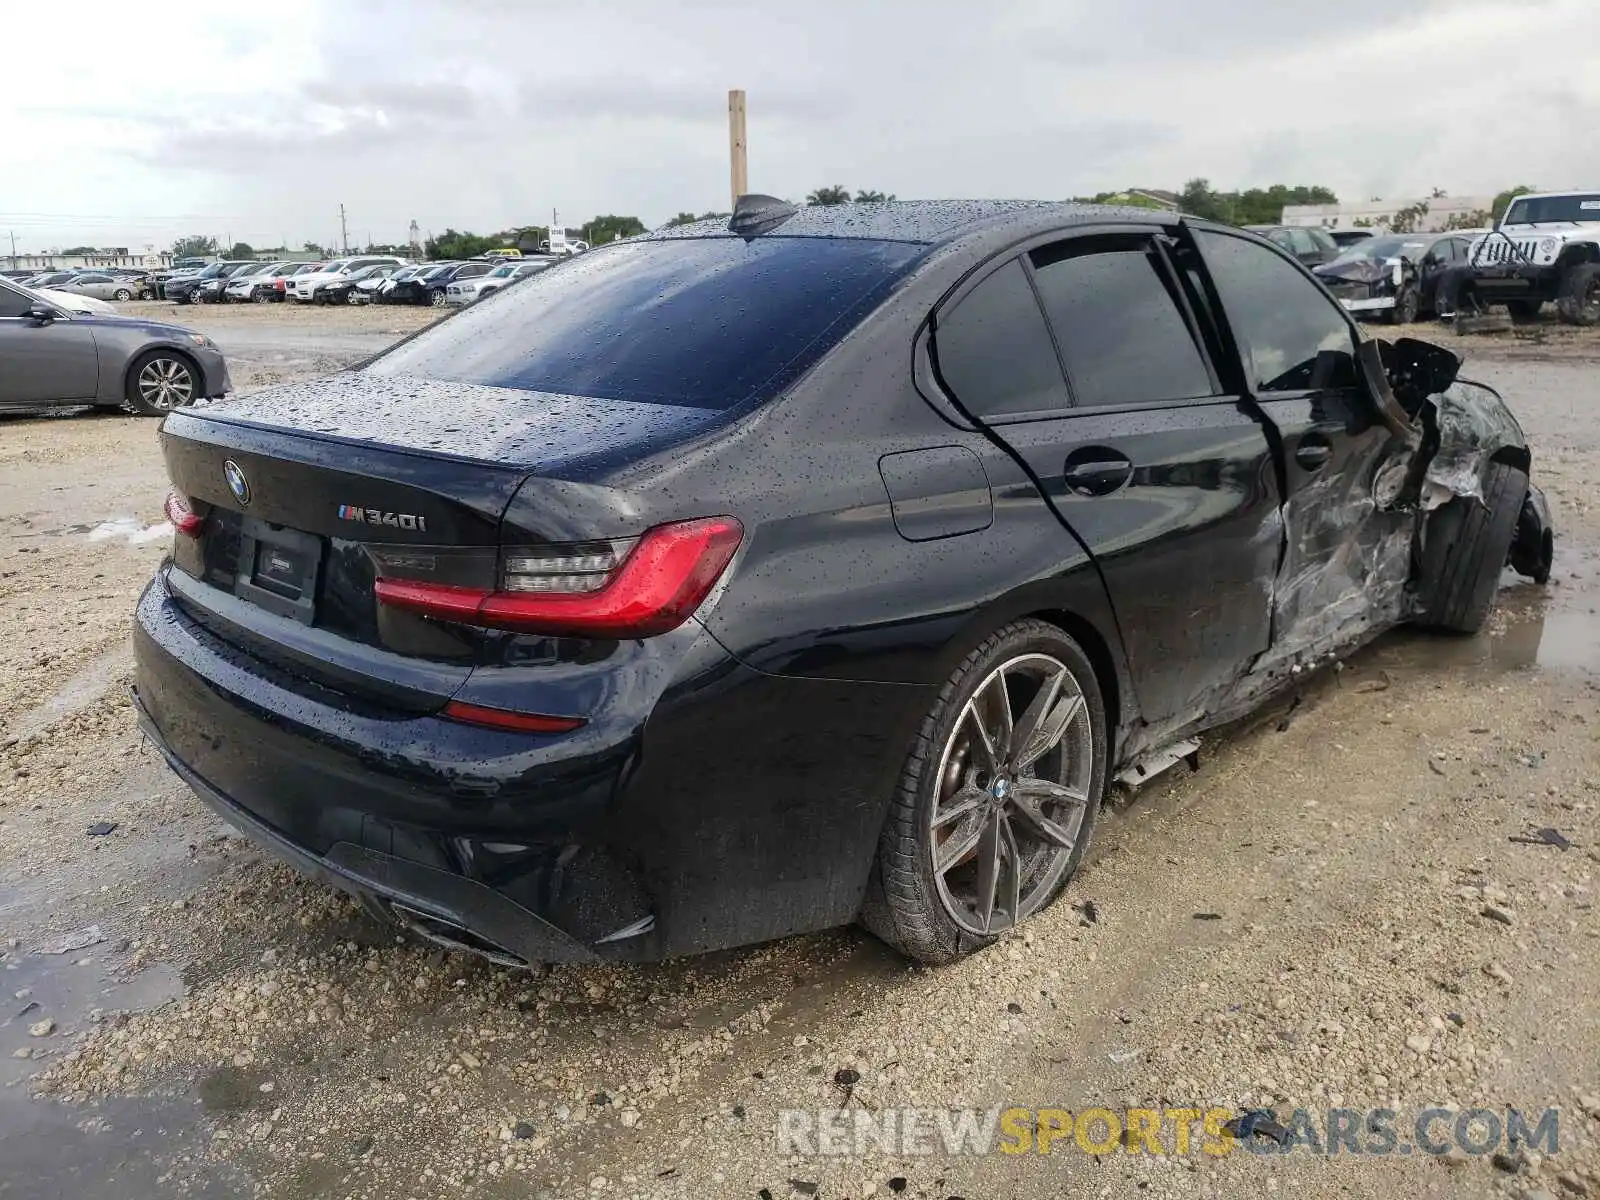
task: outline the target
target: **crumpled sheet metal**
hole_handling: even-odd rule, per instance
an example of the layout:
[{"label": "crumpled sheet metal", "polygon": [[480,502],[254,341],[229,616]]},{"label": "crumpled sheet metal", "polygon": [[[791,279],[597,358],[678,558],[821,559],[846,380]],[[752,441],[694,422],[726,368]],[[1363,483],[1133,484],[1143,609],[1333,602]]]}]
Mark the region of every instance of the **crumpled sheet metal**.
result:
[{"label": "crumpled sheet metal", "polygon": [[1274,646],[1256,670],[1317,657],[1403,620],[1410,614],[1413,549],[1426,527],[1426,514],[1456,495],[1483,502],[1483,478],[1490,458],[1507,446],[1526,448],[1523,434],[1498,394],[1484,386],[1459,380],[1428,398],[1437,415],[1439,445],[1424,468],[1419,494],[1409,496],[1395,486],[1397,474],[1410,463],[1411,443],[1398,437],[1391,441],[1389,453],[1369,481],[1331,475],[1301,488],[1285,505],[1288,540],[1273,595]]},{"label": "crumpled sheet metal", "polygon": [[1425,470],[1421,499],[1423,508],[1430,511],[1457,495],[1483,502],[1482,482],[1487,462],[1495,452],[1507,446],[1525,446],[1523,435],[1496,393],[1485,386],[1459,380],[1444,391],[1429,397],[1438,418],[1439,447]]},{"label": "crumpled sheet metal", "polygon": [[1273,595],[1274,645],[1267,658],[1256,665],[1258,669],[1317,654],[1360,638],[1366,631],[1398,622],[1404,614],[1411,550],[1416,528],[1415,514],[1404,510],[1380,508],[1369,486],[1330,475],[1299,490],[1286,505],[1288,529],[1292,531]]}]

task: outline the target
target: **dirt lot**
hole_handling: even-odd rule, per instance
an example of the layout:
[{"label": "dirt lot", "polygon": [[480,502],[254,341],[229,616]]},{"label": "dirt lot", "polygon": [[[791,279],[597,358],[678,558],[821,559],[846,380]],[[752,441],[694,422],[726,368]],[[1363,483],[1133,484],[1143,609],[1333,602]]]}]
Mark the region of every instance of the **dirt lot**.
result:
[{"label": "dirt lot", "polygon": [[[333,891],[300,878],[228,832],[141,746],[126,697],[133,599],[166,549],[154,423],[100,414],[0,421],[0,593],[11,628],[0,648],[0,1196],[411,1196],[912,1197],[1515,1195],[1600,1198],[1600,583],[1600,337],[1547,326],[1497,338],[1448,339],[1469,355],[1468,374],[1503,389],[1524,423],[1558,523],[1558,577],[1545,589],[1507,578],[1491,632],[1468,642],[1394,633],[1312,686],[1299,706],[1207,740],[1199,772],[1181,770],[1115,807],[1067,900],[976,960],[938,971],[912,969],[854,929],[660,966],[509,971],[397,940]],[[1421,1107],[1560,1109],[1557,1154],[1355,1156],[1086,1153],[1064,1138],[1050,1155],[783,1155],[774,1135],[783,1108],[880,1114],[892,1106],[1396,1109],[1401,1130]],[[336,369],[432,318],[428,310],[183,309],[143,304],[214,335],[243,389]],[[1548,826],[1571,848],[1510,840]]]}]

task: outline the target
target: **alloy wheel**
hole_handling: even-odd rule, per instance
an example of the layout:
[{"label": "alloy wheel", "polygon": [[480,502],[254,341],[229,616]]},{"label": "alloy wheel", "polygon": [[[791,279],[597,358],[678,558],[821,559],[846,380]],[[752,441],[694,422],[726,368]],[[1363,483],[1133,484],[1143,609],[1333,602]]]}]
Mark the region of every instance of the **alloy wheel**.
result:
[{"label": "alloy wheel", "polygon": [[929,823],[932,870],[939,898],[950,918],[966,932],[986,938],[1014,926],[1048,903],[1071,859],[1085,820],[1095,768],[1093,734],[1083,691],[1067,666],[1049,654],[1031,653],[1012,658],[994,669],[972,693],[951,731],[941,757]]},{"label": "alloy wheel", "polygon": [[432,307],[444,307],[447,303],[447,298],[443,291],[436,290],[432,293],[431,300]]},{"label": "alloy wheel", "polygon": [[139,372],[137,386],[141,397],[151,408],[165,411],[188,405],[194,398],[194,379],[188,366],[176,358],[158,357],[150,360]]}]

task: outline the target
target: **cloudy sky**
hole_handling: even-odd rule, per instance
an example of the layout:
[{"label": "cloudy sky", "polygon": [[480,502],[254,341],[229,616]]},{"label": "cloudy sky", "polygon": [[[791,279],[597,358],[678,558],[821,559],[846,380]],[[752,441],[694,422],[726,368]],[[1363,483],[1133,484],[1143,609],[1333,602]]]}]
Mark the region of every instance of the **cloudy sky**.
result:
[{"label": "cloudy sky", "polygon": [[518,0],[167,0],[157,7],[106,3],[8,4],[0,111],[0,254],[13,230],[20,251],[83,243],[167,246],[180,233],[202,232],[263,245],[337,238],[339,204],[350,210],[350,241],[403,241],[408,223],[484,231],[560,218],[573,226],[600,211],[636,215],[653,226],[679,211],[728,207],[726,89],[748,89],[751,188],[793,198],[828,182],[919,196],[1060,197],[1131,186],[1176,186],[1200,174],[1222,188],[1295,181],[1330,185],[1343,197],[1490,193],[1520,181],[1550,188],[1600,185],[1600,73],[1592,69],[1600,12],[1593,0],[1348,0],[1333,6],[1266,0],[873,0],[859,3],[750,0],[618,0],[596,5]]}]

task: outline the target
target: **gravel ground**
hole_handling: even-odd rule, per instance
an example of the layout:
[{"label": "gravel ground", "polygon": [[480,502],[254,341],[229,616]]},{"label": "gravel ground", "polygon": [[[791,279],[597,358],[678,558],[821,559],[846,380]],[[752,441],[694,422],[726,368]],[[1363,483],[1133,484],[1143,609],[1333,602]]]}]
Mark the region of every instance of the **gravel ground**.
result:
[{"label": "gravel ground", "polygon": [[[1548,327],[1533,335],[1449,340],[1470,355],[1469,374],[1504,389],[1523,420],[1558,520],[1558,579],[1546,590],[1508,579],[1491,632],[1468,642],[1394,633],[1311,687],[1301,705],[1207,739],[1202,762],[1119,801],[1066,900],[979,958],[937,972],[911,968],[851,929],[668,965],[511,971],[397,940],[346,901],[230,836],[139,743],[126,695],[132,598],[161,557],[162,471],[151,422],[97,415],[0,422],[0,589],[14,633],[0,644],[0,1086],[0,1196],[514,1196],[1031,1197],[1045,1195],[1375,1196],[1433,1194],[1600,1197],[1600,925],[1593,908],[1600,881],[1600,616],[1600,423],[1595,334]],[[1063,1140],[1052,1155],[821,1157],[780,1154],[774,1134],[782,1108],[880,1114],[892,1106],[1169,1107],[1393,1108],[1408,1117],[1433,1105],[1561,1110],[1559,1153],[1486,1157],[1084,1153]],[[241,389],[335,369],[433,317],[427,310],[271,308],[175,309],[225,346]],[[1571,849],[1508,840],[1545,826],[1561,831]]]}]

